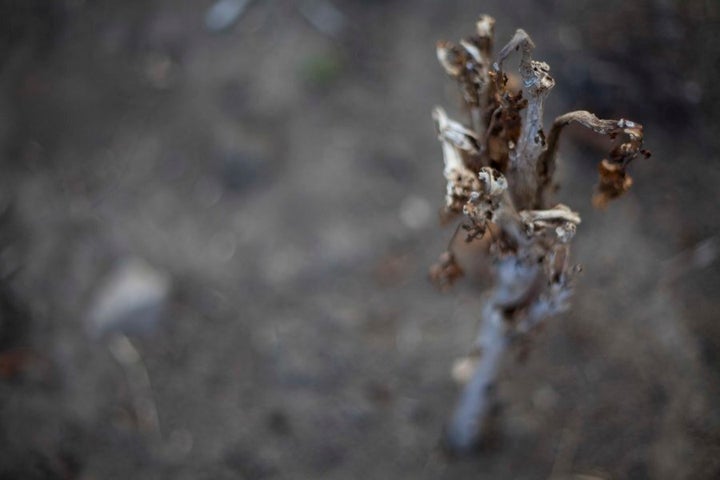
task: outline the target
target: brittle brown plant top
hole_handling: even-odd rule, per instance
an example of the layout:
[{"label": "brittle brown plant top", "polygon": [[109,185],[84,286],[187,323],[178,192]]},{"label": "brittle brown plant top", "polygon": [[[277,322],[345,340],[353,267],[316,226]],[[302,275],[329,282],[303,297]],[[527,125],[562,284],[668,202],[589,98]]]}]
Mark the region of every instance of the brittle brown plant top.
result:
[{"label": "brittle brown plant top", "polygon": [[[465,242],[483,241],[483,251],[494,267],[494,286],[485,299],[479,332],[469,356],[461,361],[472,364],[471,373],[447,429],[446,445],[453,451],[467,451],[482,435],[482,426],[492,401],[489,387],[495,382],[501,359],[510,344],[530,334],[546,319],[568,308],[574,268],[570,263],[570,244],[581,220],[579,215],[564,204],[553,204],[554,180],[560,133],[569,123],[576,123],[619,142],[599,165],[599,180],[592,203],[600,208],[629,190],[633,182],[626,169],[637,156],[650,156],[643,148],[643,125],[627,120],[603,120],[586,111],[576,111],[562,115],[555,120],[547,136],[543,128],[544,102],[555,84],[548,63],[532,60],[533,42],[525,31],[519,29],[508,43],[493,58],[494,18],[483,14],[476,23],[476,32],[455,44],[443,41],[437,44],[437,56],[446,73],[458,83],[467,117],[466,124],[453,120],[438,106],[433,113],[443,154],[446,185],[445,208],[447,215],[463,215],[458,232],[466,231]],[[449,248],[431,270],[431,277],[440,286],[447,287],[463,274],[453,251],[453,237]],[[503,68],[504,62],[516,50],[520,55],[517,82]]]}]

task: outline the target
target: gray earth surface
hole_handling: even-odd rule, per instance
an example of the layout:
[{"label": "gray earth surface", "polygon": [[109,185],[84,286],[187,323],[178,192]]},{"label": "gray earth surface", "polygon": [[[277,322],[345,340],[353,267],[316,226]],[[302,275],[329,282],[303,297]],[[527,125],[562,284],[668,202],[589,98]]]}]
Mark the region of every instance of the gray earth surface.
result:
[{"label": "gray earth surface", "polygon": [[[0,11],[0,479],[720,479],[720,317],[719,104],[720,6],[714,1],[544,1],[257,0],[214,7],[211,0],[3,0]],[[475,455],[452,459],[438,442],[459,390],[449,374],[454,361],[469,351],[487,280],[471,273],[449,292],[438,292],[427,279],[427,270],[447,244],[453,226],[441,226],[437,214],[443,201],[442,156],[429,112],[438,104],[457,110],[458,92],[436,63],[434,42],[466,36],[480,12],[496,16],[499,45],[521,26],[535,39],[535,57],[549,62],[557,84],[549,100],[547,120],[567,110],[588,109],[605,118],[629,118],[643,123],[652,159],[636,161],[631,192],[602,212],[589,205],[598,162],[610,143],[574,128],[563,141],[558,199],[582,213],[573,256],[583,267],[570,311],[548,322],[525,354],[507,361],[497,386],[498,406],[491,437]]]}]

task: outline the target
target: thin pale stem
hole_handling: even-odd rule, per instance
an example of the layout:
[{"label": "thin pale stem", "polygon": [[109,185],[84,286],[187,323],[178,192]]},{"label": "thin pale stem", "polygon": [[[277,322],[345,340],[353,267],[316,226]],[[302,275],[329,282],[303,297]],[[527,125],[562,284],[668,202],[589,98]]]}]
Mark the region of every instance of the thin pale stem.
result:
[{"label": "thin pale stem", "polygon": [[496,379],[500,364],[508,343],[503,319],[499,310],[488,303],[483,312],[483,320],[479,334],[476,341],[476,347],[481,353],[481,359],[468,384],[464,387],[453,415],[448,426],[446,434],[446,441],[449,448],[456,453],[466,452],[475,446],[482,431],[482,424],[485,420],[493,402],[492,389]]}]

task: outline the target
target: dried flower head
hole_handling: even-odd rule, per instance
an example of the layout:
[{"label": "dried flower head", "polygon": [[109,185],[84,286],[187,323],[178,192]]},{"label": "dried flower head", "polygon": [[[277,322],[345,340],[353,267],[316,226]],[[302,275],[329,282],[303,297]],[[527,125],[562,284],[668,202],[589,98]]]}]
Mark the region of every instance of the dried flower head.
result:
[{"label": "dried flower head", "polygon": [[[484,14],[476,24],[476,33],[455,44],[443,41],[437,44],[437,58],[447,74],[458,83],[468,117],[465,123],[450,119],[442,108],[436,107],[433,114],[442,148],[446,185],[445,208],[447,214],[463,216],[460,231],[467,232],[466,241],[485,239],[490,246],[487,250],[494,267],[494,286],[485,303],[478,335],[471,349],[473,361],[463,363],[464,389],[447,429],[446,445],[454,451],[464,451],[473,446],[480,436],[482,424],[491,404],[490,387],[495,381],[500,360],[511,342],[526,339],[545,319],[566,309],[572,289],[573,268],[569,264],[570,245],[581,219],[578,214],[565,205],[552,203],[553,183],[560,133],[569,123],[576,123],[602,135],[618,139],[618,143],[599,164],[600,178],[592,201],[595,206],[602,207],[628,190],[633,183],[626,169],[638,155],[650,156],[642,147],[643,133],[641,124],[626,120],[603,120],[586,111],[571,112],[557,118],[546,136],[543,126],[543,104],[555,84],[548,63],[532,60],[533,42],[525,31],[519,29],[508,43],[493,57],[494,19]],[[464,272],[452,251],[452,243],[431,271],[431,277],[442,289],[451,286]],[[519,84],[515,84],[503,68],[504,61],[515,51],[519,52]]]}]

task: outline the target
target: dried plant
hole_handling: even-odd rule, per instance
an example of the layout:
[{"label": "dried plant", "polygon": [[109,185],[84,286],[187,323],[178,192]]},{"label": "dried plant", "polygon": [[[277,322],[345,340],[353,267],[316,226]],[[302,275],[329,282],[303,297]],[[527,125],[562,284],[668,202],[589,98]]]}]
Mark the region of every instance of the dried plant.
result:
[{"label": "dried plant", "polygon": [[[493,401],[491,390],[496,378],[501,360],[511,344],[524,339],[548,318],[566,309],[571,292],[574,269],[569,263],[570,245],[580,220],[579,215],[563,204],[553,204],[551,198],[556,186],[553,182],[560,133],[567,124],[576,123],[617,141],[616,145],[599,165],[599,180],[592,202],[598,207],[623,194],[633,184],[626,167],[639,155],[650,156],[642,147],[643,130],[640,124],[626,120],[602,120],[587,111],[570,112],[557,118],[546,137],[543,127],[543,104],[555,83],[546,63],[533,60],[531,56],[534,45],[527,33],[519,28],[508,44],[493,58],[494,18],[483,14],[476,23],[476,33],[455,44],[444,42],[437,43],[437,56],[446,73],[458,83],[468,118],[467,125],[450,119],[442,108],[437,107],[433,113],[444,158],[444,174],[447,184],[445,209],[448,215],[462,215],[466,242],[483,241],[484,251],[492,262],[494,284],[485,301],[478,333],[470,355],[458,367],[459,375],[465,377],[465,385],[448,426],[445,443],[451,451],[462,452],[472,448],[482,436],[482,428]],[[442,287],[449,286],[464,273],[456,258],[451,240],[449,248],[431,270],[431,278]],[[519,51],[519,77],[510,76],[502,67],[513,51]]]}]

